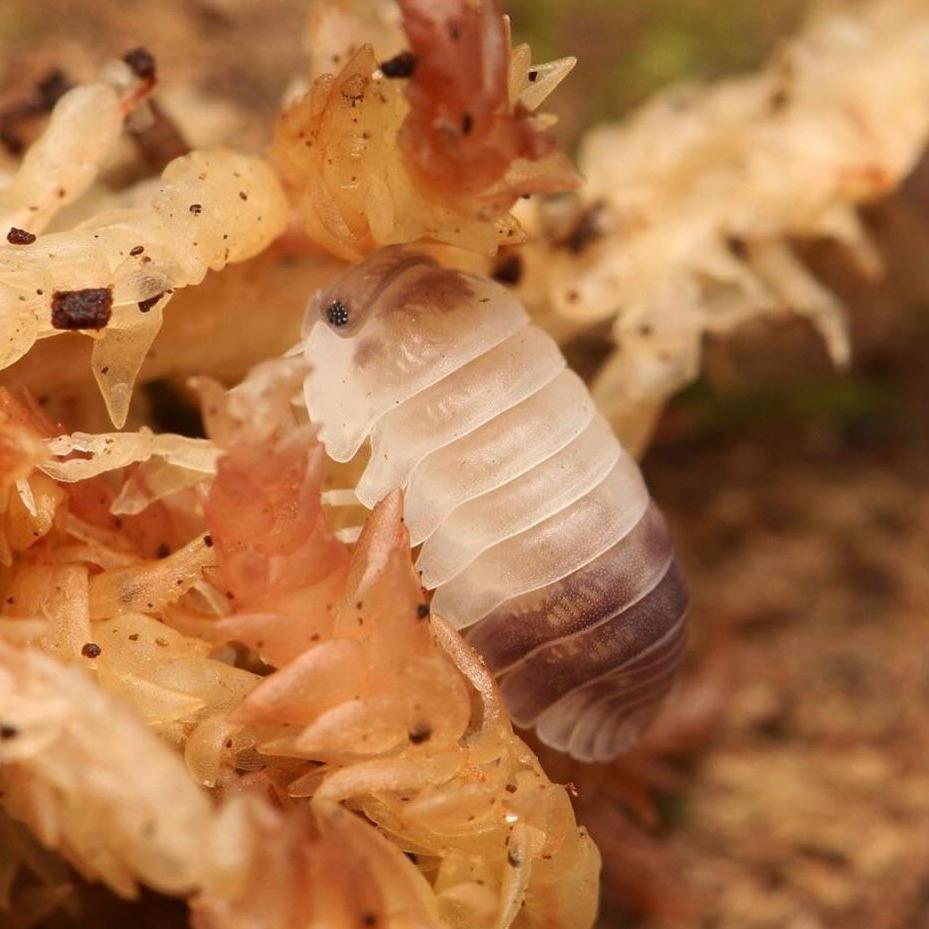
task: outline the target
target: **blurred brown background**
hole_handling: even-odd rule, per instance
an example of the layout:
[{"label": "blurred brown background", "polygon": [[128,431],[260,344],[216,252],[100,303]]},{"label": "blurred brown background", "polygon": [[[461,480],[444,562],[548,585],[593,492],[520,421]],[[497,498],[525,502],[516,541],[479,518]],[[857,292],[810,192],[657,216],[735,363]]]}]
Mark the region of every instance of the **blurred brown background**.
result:
[{"label": "blurred brown background", "polygon": [[[677,912],[681,924],[716,929],[906,929],[929,925],[929,625],[929,464],[926,422],[929,345],[929,167],[926,162],[896,196],[867,210],[867,219],[886,260],[887,274],[881,282],[864,282],[832,246],[804,243],[807,260],[849,306],[855,345],[855,367],[843,376],[832,371],[817,338],[805,324],[789,320],[751,324],[731,338],[707,345],[705,377],[671,405],[645,462],[646,475],[676,530],[692,580],[694,644],[682,701],[708,701],[704,722],[653,762],[660,850],[633,901],[609,897],[601,919],[604,927],[663,925]],[[144,43],[160,61],[167,109],[211,114],[216,132],[245,147],[259,147],[288,80],[299,71],[303,0],[169,0],[156,4],[118,0],[4,0],[0,7],[0,88],[9,93],[55,64],[80,78],[104,59]],[[531,42],[538,60],[575,52],[581,63],[555,99],[564,140],[572,146],[588,124],[620,115],[672,80],[709,78],[754,66],[803,19],[804,0],[510,0],[516,35]],[[678,893],[681,907],[666,905]]]}]

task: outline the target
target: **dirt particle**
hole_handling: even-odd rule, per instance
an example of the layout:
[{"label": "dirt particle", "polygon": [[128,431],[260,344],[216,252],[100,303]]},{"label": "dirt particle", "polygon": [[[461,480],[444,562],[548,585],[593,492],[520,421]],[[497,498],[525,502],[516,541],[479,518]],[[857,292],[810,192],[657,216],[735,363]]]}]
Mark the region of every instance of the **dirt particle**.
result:
[{"label": "dirt particle", "polygon": [[74,291],[56,291],[52,297],[52,313],[51,320],[54,328],[63,330],[96,329],[104,328],[110,320],[112,309],[112,292],[110,288],[88,288]]},{"label": "dirt particle", "polygon": [[415,745],[423,744],[431,738],[432,732],[431,727],[425,724],[420,724],[413,727],[408,733],[408,737],[410,742]]},{"label": "dirt particle", "polygon": [[145,313],[149,312],[164,296],[164,291],[154,296],[138,302],[138,307],[140,312]]},{"label": "dirt particle", "polygon": [[122,60],[127,64],[136,76],[144,80],[154,80],[157,70],[155,58],[148,50],[143,47],[137,47],[129,51],[124,55]]},{"label": "dirt particle", "polygon": [[25,245],[32,244],[36,239],[36,235],[25,230],[15,227],[11,227],[6,237],[8,242],[14,245]]},{"label": "dirt particle", "polygon": [[416,56],[412,53],[408,51],[404,51],[390,59],[381,63],[380,70],[384,76],[391,79],[404,78],[408,78],[412,76],[415,70],[416,62]]}]

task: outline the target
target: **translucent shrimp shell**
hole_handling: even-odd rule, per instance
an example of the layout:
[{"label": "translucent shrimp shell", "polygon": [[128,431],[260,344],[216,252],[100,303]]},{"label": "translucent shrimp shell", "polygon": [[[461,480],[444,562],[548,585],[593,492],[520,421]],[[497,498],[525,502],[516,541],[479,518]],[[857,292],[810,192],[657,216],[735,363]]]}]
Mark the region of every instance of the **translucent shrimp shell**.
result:
[{"label": "translucent shrimp shell", "polygon": [[312,370],[305,383],[305,401],[328,452],[335,460],[349,461],[370,438],[371,457],[355,492],[370,507],[398,487],[406,489],[404,517],[414,545],[422,545],[417,564],[424,586],[435,590],[433,609],[468,635],[498,677],[515,722],[535,729],[545,742],[585,760],[610,758],[629,746],[667,691],[683,650],[687,592],[664,521],[650,498],[636,463],[624,451],[552,340],[531,324],[522,306],[503,288],[490,280],[442,268],[426,257],[394,247],[376,253],[313,298],[307,315],[305,353]]}]

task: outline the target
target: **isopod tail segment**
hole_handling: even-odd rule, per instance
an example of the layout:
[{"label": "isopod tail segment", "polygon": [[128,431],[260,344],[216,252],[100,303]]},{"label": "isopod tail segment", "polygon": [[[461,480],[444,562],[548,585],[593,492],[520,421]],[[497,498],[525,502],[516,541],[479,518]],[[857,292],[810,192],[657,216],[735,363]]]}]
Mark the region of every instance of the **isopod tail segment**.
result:
[{"label": "isopod tail segment", "polygon": [[466,634],[498,678],[515,723],[535,729],[543,742],[585,761],[611,759],[632,745],[669,690],[684,651],[688,590],[663,517],[651,500],[636,462],[626,453],[552,339],[535,326],[514,296],[494,281],[441,267],[431,258],[396,246],[372,254],[311,299],[304,327],[304,350],[310,371],[304,385],[305,405],[331,458],[348,462],[368,440],[371,455],[355,492],[369,508],[397,487],[405,489],[404,514],[425,586],[434,591],[432,609]]}]

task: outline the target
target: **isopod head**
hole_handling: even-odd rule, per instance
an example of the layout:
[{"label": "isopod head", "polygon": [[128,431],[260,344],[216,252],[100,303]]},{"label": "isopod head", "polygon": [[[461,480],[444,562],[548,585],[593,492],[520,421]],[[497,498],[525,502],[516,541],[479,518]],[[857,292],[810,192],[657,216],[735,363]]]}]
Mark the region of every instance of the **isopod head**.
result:
[{"label": "isopod head", "polygon": [[305,401],[312,420],[320,424],[320,436],[330,456],[339,462],[352,459],[378,420],[388,411],[480,355],[526,324],[528,317],[516,300],[492,282],[470,275],[449,273],[428,256],[394,246],[370,256],[311,298],[304,324],[305,354],[312,367],[305,385]]}]

